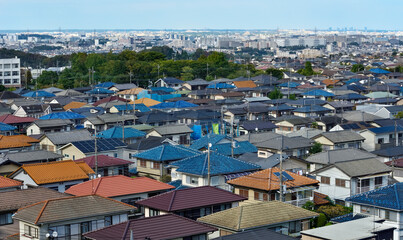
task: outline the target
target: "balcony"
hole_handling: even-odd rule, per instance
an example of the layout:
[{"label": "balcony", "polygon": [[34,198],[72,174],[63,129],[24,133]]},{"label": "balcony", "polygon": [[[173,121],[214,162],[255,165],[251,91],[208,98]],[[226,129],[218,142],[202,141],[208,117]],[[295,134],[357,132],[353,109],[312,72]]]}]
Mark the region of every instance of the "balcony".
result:
[{"label": "balcony", "polygon": [[285,201],[285,203],[291,204],[298,207],[302,207],[305,203],[309,201],[313,201],[313,198],[311,197],[309,198],[305,198],[294,200],[289,201]]},{"label": "balcony", "polygon": [[370,191],[370,189],[371,191],[370,186],[367,186],[363,187],[357,187],[356,189],[356,193],[354,194],[358,194]]}]

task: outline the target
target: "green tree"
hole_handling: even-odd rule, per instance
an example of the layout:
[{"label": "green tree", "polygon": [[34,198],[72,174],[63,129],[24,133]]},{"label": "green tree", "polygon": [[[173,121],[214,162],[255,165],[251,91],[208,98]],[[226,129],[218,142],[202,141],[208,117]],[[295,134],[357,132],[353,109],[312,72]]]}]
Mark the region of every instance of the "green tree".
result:
[{"label": "green tree", "polygon": [[182,68],[181,79],[185,81],[192,80],[194,79],[193,70],[191,67],[187,66],[186,66]]},{"label": "green tree", "polygon": [[222,65],[228,63],[226,59],[225,60],[225,55],[224,53],[216,52],[212,52],[207,58],[207,62],[211,63],[209,64]]},{"label": "green tree", "polygon": [[316,221],[316,227],[322,227],[326,225],[328,221],[327,222],[327,218],[325,214],[321,213],[320,213]]},{"label": "green tree", "polygon": [[289,99],[292,100],[296,100],[297,99],[295,94],[290,94]]},{"label": "green tree", "polygon": [[355,73],[356,72],[362,71],[366,68],[361,64],[354,64],[351,69],[351,71]]},{"label": "green tree", "polygon": [[402,119],[403,117],[403,111],[401,111],[397,113],[394,117],[397,119]]},{"label": "green tree", "polygon": [[320,207],[319,207],[317,211],[319,213],[325,214],[328,219],[329,219],[347,214],[352,212],[352,209],[348,207],[346,207],[339,205],[325,205]]},{"label": "green tree", "polygon": [[36,79],[39,88],[42,88],[58,82],[58,76],[56,72],[50,71],[43,71],[40,76]]},{"label": "green tree", "polygon": [[269,93],[269,98],[272,99],[280,99],[284,96],[283,95],[279,89],[277,88],[274,89],[274,90]]},{"label": "green tree", "polygon": [[5,86],[0,84],[0,92],[2,92],[6,90],[6,87]]},{"label": "green tree", "polygon": [[66,89],[70,88],[74,88],[74,83],[76,78],[75,77],[74,72],[72,69],[68,69],[68,68],[61,72],[59,79],[58,84],[62,86],[62,87]]},{"label": "green tree", "polygon": [[273,75],[271,76],[275,77],[279,79],[282,79],[283,77],[283,72],[280,70],[274,68],[270,68],[266,70],[266,73],[269,75]]},{"label": "green tree", "polygon": [[305,62],[305,68],[298,70],[297,72],[303,75],[307,76],[311,76],[315,74],[315,72],[313,70],[312,65],[310,61],[306,61],[308,62]]},{"label": "green tree", "polygon": [[311,153],[309,154],[313,154],[317,153],[322,152],[322,144],[321,144],[317,142],[315,142],[312,147],[311,147],[309,151]]}]

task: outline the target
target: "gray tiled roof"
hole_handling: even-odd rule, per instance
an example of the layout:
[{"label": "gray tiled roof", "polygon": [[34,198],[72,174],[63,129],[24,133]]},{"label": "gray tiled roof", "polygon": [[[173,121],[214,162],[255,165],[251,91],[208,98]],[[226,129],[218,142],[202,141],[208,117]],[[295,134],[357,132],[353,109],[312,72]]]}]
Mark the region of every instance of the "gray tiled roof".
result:
[{"label": "gray tiled roof", "polygon": [[7,153],[6,157],[11,160],[17,162],[22,163],[27,162],[51,160],[58,159],[64,157],[61,155],[56,153],[43,150],[34,150],[32,151],[26,151],[11,153]]},{"label": "gray tiled roof", "polygon": [[181,125],[170,125],[155,127],[154,130],[160,134],[164,136],[165,135],[180,134],[187,133],[191,133],[194,131],[187,126],[188,125],[183,124]]},{"label": "gray tiled roof", "polygon": [[37,120],[34,122],[37,126],[41,128],[50,127],[64,126],[69,125],[74,123],[70,120],[66,119],[48,119],[46,120]]},{"label": "gray tiled roof", "polygon": [[357,177],[361,176],[377,174],[386,172],[390,172],[391,170],[388,166],[381,162],[377,159],[373,158],[369,159],[365,159],[361,160],[350,161],[335,163],[334,165],[349,176],[352,177]]},{"label": "gray tiled roof", "polygon": [[362,159],[367,159],[376,157],[376,155],[365,151],[353,148],[349,148],[347,149],[343,149],[331,150],[314,154],[305,159],[309,162],[321,164],[333,164],[333,163],[346,161]]},{"label": "gray tiled roof", "polygon": [[340,131],[324,132],[313,138],[316,139],[322,136],[326,138],[332,142],[335,143],[351,142],[356,141],[363,141],[366,139],[359,134],[353,131],[347,130],[343,131]]},{"label": "gray tiled roof", "polygon": [[93,138],[90,132],[86,129],[80,129],[82,130],[77,130],[65,132],[61,132],[47,133],[43,136],[46,136],[53,144],[57,145],[66,144],[71,142],[88,140],[92,140]]}]

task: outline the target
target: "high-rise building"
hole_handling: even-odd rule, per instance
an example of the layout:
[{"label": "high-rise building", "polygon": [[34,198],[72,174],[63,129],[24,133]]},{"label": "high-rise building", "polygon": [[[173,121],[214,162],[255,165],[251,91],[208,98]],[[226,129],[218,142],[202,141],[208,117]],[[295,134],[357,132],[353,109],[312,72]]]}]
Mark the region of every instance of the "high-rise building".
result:
[{"label": "high-rise building", "polygon": [[16,57],[17,58],[4,59],[0,59],[0,84],[4,85],[6,87],[21,87],[20,66],[20,59]]}]

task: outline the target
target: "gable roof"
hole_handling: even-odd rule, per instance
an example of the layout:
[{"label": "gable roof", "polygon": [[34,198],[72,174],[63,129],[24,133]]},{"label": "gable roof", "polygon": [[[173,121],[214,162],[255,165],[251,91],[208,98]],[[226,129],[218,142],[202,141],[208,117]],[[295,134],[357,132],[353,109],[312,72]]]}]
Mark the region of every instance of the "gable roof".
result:
[{"label": "gable roof", "polygon": [[401,211],[403,211],[403,183],[399,182],[394,184],[383,187],[364,193],[352,196],[347,198],[346,201],[353,202],[351,203],[373,206]]},{"label": "gable roof", "polygon": [[78,164],[71,160],[63,160],[65,161],[60,161],[44,163],[31,164],[27,164],[22,166],[12,173],[10,175],[11,178],[17,175],[21,171],[26,172],[32,179],[36,184],[44,184],[60,182],[76,180],[87,179],[89,178],[88,174],[95,174],[88,166],[88,164],[86,169],[84,169]]},{"label": "gable roof", "polygon": [[155,131],[162,135],[162,136],[167,135],[179,134],[186,133],[191,133],[194,131],[187,126],[189,125],[183,124],[176,124],[174,125],[170,125],[154,127],[154,131]]},{"label": "gable roof", "polygon": [[253,88],[257,87],[255,83],[251,80],[247,80],[245,81],[234,81],[233,85],[234,84],[237,88]]},{"label": "gable roof", "polygon": [[10,152],[8,152],[5,157],[15,162],[19,163],[39,161],[51,160],[55,160],[63,158],[63,155],[48,151],[44,150],[30,150],[30,151]]},{"label": "gable roof", "polygon": [[0,177],[0,189],[2,188],[17,187],[22,185],[22,183],[23,182],[19,181],[12,179],[1,176]]},{"label": "gable roof", "polygon": [[225,203],[236,202],[248,199],[228,191],[218,188],[210,186],[201,186],[203,187],[198,187],[176,190],[161,194],[157,195],[153,197],[141,200],[136,202],[137,204],[155,209],[157,209],[168,212],[172,212],[187,209],[197,208],[205,206],[220,204]]},{"label": "gable roof", "polygon": [[296,238],[286,235],[285,235],[280,232],[275,232],[274,230],[265,228],[256,228],[258,229],[254,229],[228,235],[217,237],[219,238],[215,238],[212,240],[238,240],[253,239],[257,239],[264,240],[262,239],[279,240],[296,240]]},{"label": "gable roof", "polygon": [[307,96],[316,96],[331,97],[335,96],[334,94],[324,90],[319,89],[315,89],[315,90],[308,91],[302,94],[302,95]]},{"label": "gable roof", "polygon": [[116,96],[109,96],[111,97],[104,98],[100,100],[96,101],[98,102],[93,103],[93,106],[97,106],[101,104],[109,102],[114,101],[129,102],[129,100]]},{"label": "gable roof", "polygon": [[40,119],[35,121],[34,121],[33,125],[34,124],[41,128],[52,127],[64,126],[73,124],[73,122],[71,120],[67,119],[50,119],[42,120],[44,119]]},{"label": "gable roof", "polygon": [[[132,164],[133,162],[126,160],[109,156],[103,155],[97,155],[97,166],[99,167],[103,167],[116,166]],[[95,156],[90,156],[88,157],[82,158],[74,161],[77,162],[84,162],[91,168],[95,168],[95,164],[96,158]]]},{"label": "gable roof", "polygon": [[284,149],[282,150],[290,149],[305,148],[309,148],[312,144],[314,142],[310,139],[301,136],[293,137],[281,136],[279,136],[268,140],[256,143],[254,145],[259,148],[266,148],[278,150]]},{"label": "gable roof", "polygon": [[93,139],[93,138],[90,132],[86,129],[82,129],[78,130],[57,132],[46,133],[40,138],[42,139],[46,136],[53,144],[57,145],[66,144],[72,142],[85,140],[89,140]]},{"label": "gable roof", "polygon": [[[210,152],[210,172],[211,176],[225,174],[244,172],[248,171],[257,170],[261,168],[259,165],[254,164],[243,161],[227,156],[225,156],[215,152]],[[198,155],[191,157],[186,158],[182,160],[171,163],[172,166],[177,167],[176,171],[200,176],[206,176],[208,171],[208,153],[203,153]]]},{"label": "gable roof", "polygon": [[[121,141],[122,140],[112,138],[110,139],[104,139],[100,138],[102,139],[97,139],[97,148],[98,152],[108,151],[112,150],[116,150],[118,148],[126,146],[126,144]],[[72,142],[60,148],[64,148],[70,145],[70,144],[74,146],[84,153],[90,153],[95,152],[95,140],[88,140],[84,141],[80,141]]]},{"label": "gable roof", "polygon": [[[267,169],[252,173],[248,175],[233,179],[227,182],[232,185],[234,185],[251,188],[259,189],[267,191],[277,190],[280,186],[280,178],[273,173],[278,173],[281,171],[277,168],[271,168]],[[287,186],[287,189],[292,188],[310,185],[315,185],[319,183],[319,181],[287,171],[283,171],[290,175],[294,180],[286,180],[283,184]]]},{"label": "gable roof", "polygon": [[66,193],[78,196],[82,196],[89,195],[93,194],[105,197],[112,197],[151,192],[159,191],[163,191],[167,190],[174,189],[174,187],[168,184],[160,182],[156,180],[145,177],[132,178],[120,175],[114,176],[109,176],[98,178],[75,185],[66,190]]},{"label": "gable roof", "polygon": [[325,137],[326,138],[330,141],[334,143],[339,143],[357,141],[363,141],[366,139],[359,134],[353,131],[347,130],[343,131],[340,131],[324,132],[314,137],[313,139],[317,139],[321,137]]},{"label": "gable roof", "polygon": [[137,158],[155,161],[169,161],[178,160],[193,156],[200,154],[201,153],[196,150],[195,150],[179,145],[164,144],[159,146],[134,155],[135,158]]},{"label": "gable roof", "polygon": [[401,132],[403,131],[403,127],[399,125],[397,126],[388,126],[376,128],[372,128],[366,129],[369,131],[375,134],[394,133],[396,129],[397,132]]},{"label": "gable roof", "polygon": [[31,188],[12,191],[0,192],[0,211],[13,211],[25,206],[32,204],[49,199],[65,197],[70,196],[67,194],[61,193],[57,191],[48,188],[42,187],[37,187],[35,188]]},{"label": "gable roof", "polygon": [[71,102],[64,106],[63,109],[67,111],[67,110],[71,109],[80,108],[88,104],[83,102],[78,102],[72,101],[74,102]]},{"label": "gable roof", "polygon": [[145,133],[139,130],[132,128],[122,128],[121,126],[117,126],[98,133],[97,136],[101,138],[111,139],[112,138],[119,139],[123,139],[123,130],[124,132],[124,138],[138,138],[142,137],[146,135]]},{"label": "gable roof", "polygon": [[[84,234],[87,239],[100,240],[118,239],[125,240],[138,240],[151,239],[155,240],[170,239],[182,239],[182,238],[206,233],[215,231],[216,229],[210,226],[173,214],[166,214],[157,216],[131,220]],[[130,235],[132,231],[134,235]]]},{"label": "gable roof", "polygon": [[376,155],[363,150],[358,149],[354,148],[349,148],[345,149],[340,149],[324,151],[319,153],[314,154],[310,156],[305,160],[312,163],[327,164],[332,164],[338,162],[354,160],[365,159],[373,158],[377,157]]},{"label": "gable roof", "polygon": [[115,200],[95,195],[89,195],[91,196],[65,197],[67,198],[52,199],[44,201],[21,208],[15,213],[14,218],[18,220],[37,225],[55,222],[70,220],[92,216],[97,216],[110,215],[116,213],[122,213],[131,211],[135,209],[135,207]]},{"label": "gable roof", "polygon": [[138,87],[133,88],[124,90],[123,90],[117,93],[117,94],[122,95],[136,95],[140,93],[140,92],[144,90],[145,89]]},{"label": "gable roof", "polygon": [[25,135],[16,135],[6,136],[0,135],[0,149],[12,148],[27,147],[32,146],[31,143],[36,143],[40,141],[36,139]]},{"label": "gable roof", "polygon": [[162,102],[160,102],[158,101],[153,99],[147,98],[140,98],[142,99],[138,99],[133,102],[136,104],[143,104],[148,107],[150,107],[158,104]]},{"label": "gable roof", "polygon": [[83,119],[86,117],[82,115],[74,112],[54,112],[47,115],[40,117],[41,120],[56,119]]},{"label": "gable roof", "polygon": [[36,121],[34,120],[38,120],[36,118],[28,117],[21,117],[15,116],[11,114],[7,114],[0,116],[0,122],[8,124],[26,123],[30,123]]},{"label": "gable roof", "polygon": [[235,231],[241,231],[252,228],[259,227],[268,226],[276,224],[304,219],[309,219],[318,216],[319,214],[293,205],[276,201],[269,201],[267,202],[262,202],[247,204],[215,213],[199,218],[198,221],[214,226]]}]

